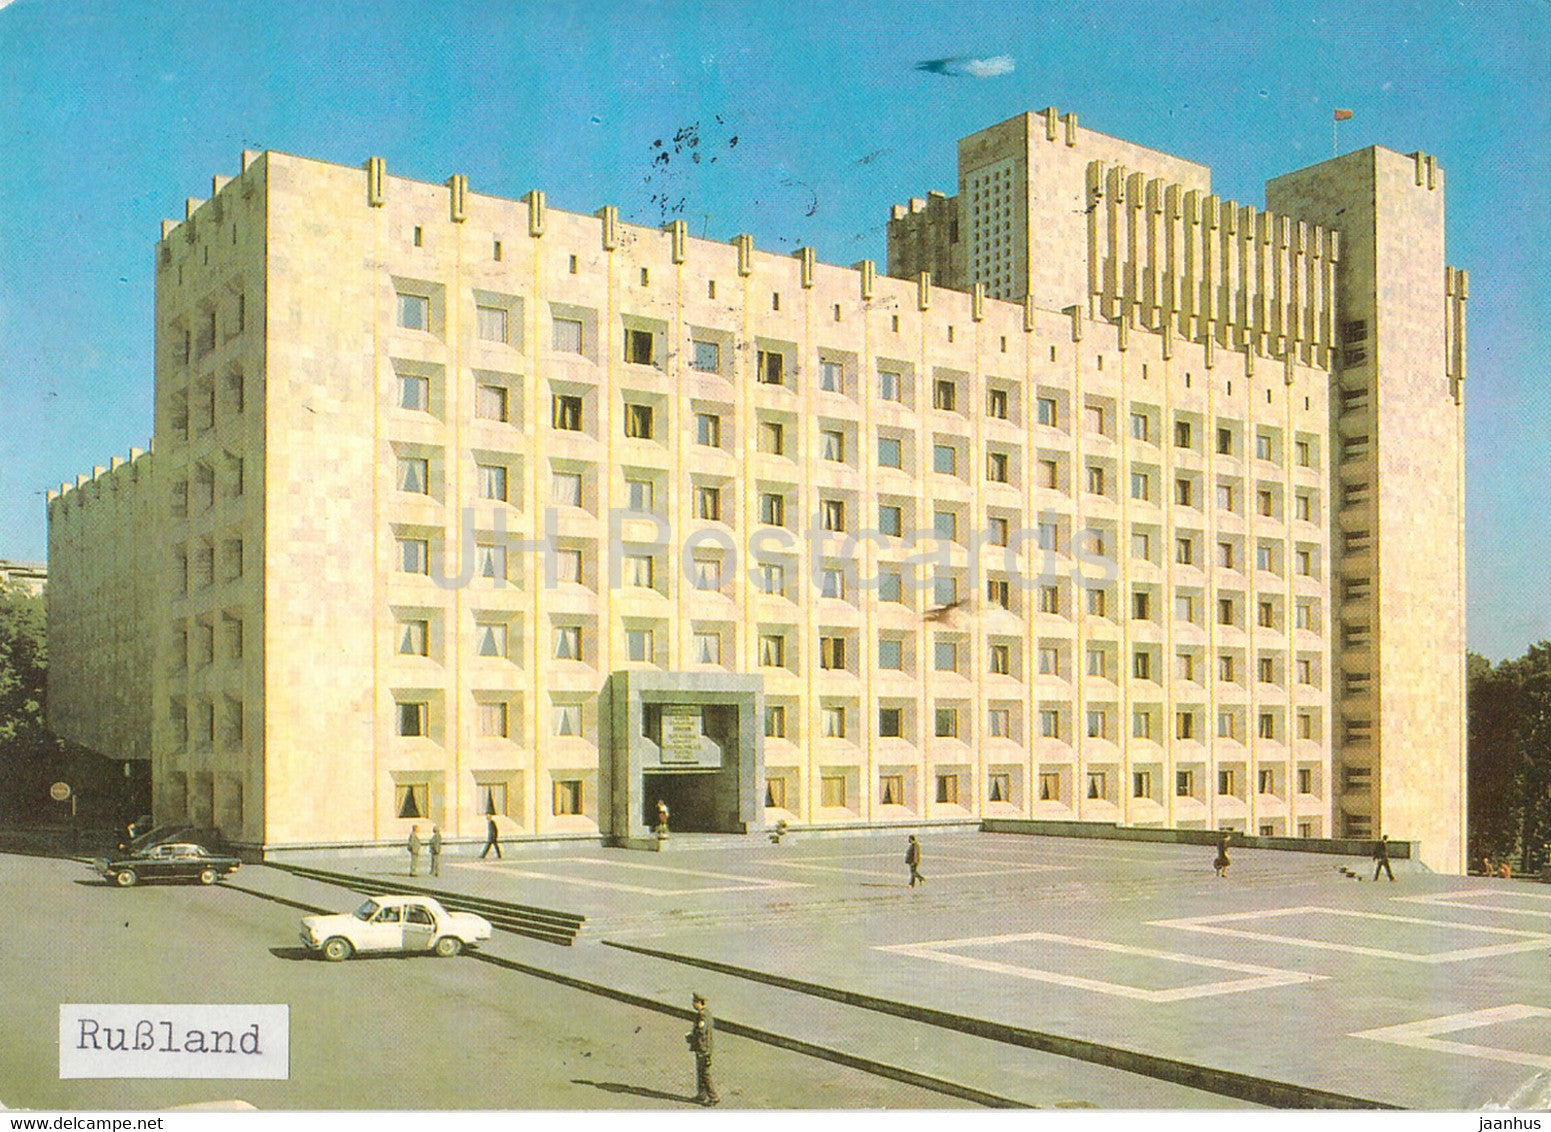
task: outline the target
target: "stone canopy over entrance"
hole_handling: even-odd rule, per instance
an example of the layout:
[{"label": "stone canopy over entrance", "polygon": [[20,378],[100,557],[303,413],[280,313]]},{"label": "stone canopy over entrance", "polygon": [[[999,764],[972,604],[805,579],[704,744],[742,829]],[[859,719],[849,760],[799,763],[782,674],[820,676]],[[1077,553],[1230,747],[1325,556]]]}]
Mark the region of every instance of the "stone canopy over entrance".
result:
[{"label": "stone canopy over entrance", "polygon": [[669,805],[673,832],[745,833],[763,828],[763,680],[757,676],[709,673],[622,671],[612,674],[603,688],[604,721],[600,773],[603,794],[600,810],[605,840],[617,844],[651,836],[659,800]]}]

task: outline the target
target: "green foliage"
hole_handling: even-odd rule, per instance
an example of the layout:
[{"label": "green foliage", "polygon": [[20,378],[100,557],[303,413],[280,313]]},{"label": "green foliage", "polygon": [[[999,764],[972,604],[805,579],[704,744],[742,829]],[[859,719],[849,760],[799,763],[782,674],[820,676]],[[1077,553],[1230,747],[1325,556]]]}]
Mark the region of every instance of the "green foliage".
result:
[{"label": "green foliage", "polygon": [[44,730],[44,704],[47,662],[44,600],[16,591],[0,590],[0,745],[8,745],[32,738]]},{"label": "green foliage", "polygon": [[1522,657],[1495,665],[1473,653],[1467,659],[1469,734],[1469,818],[1471,859],[1517,857],[1521,871],[1536,872],[1548,863],[1548,847],[1551,843],[1551,640],[1532,645]]}]

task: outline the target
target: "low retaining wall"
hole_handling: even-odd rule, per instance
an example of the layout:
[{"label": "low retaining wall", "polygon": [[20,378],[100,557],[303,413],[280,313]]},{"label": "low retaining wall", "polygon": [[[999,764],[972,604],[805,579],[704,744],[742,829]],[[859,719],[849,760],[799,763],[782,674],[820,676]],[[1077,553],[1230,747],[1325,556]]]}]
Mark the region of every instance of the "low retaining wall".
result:
[{"label": "low retaining wall", "polygon": [[[1215,846],[1221,831],[1188,829],[1130,827],[1110,823],[1032,819],[988,818],[979,823],[983,832],[1094,839]],[[1372,859],[1374,840],[1259,836],[1232,831],[1231,844],[1240,847],[1295,851]],[[1389,856],[1394,860],[1412,860],[1417,843],[1390,841]]]}]

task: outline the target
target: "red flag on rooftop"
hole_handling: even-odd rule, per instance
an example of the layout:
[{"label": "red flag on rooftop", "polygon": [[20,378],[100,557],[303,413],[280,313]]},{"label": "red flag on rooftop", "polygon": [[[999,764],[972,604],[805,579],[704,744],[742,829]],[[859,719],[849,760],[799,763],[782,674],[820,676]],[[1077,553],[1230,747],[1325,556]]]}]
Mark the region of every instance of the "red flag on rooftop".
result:
[{"label": "red flag on rooftop", "polygon": [[1344,109],[1338,108],[1334,110],[1334,120],[1339,122],[1353,118],[1353,111],[1350,109]]}]

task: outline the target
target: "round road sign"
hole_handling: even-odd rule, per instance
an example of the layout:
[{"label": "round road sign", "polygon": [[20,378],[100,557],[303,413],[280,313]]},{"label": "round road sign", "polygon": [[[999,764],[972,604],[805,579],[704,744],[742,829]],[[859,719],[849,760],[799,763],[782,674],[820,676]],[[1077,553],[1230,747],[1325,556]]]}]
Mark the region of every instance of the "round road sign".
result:
[{"label": "round road sign", "polygon": [[72,791],[70,786],[63,781],[59,781],[52,784],[49,791],[51,798],[56,801],[63,802],[70,798]]}]

